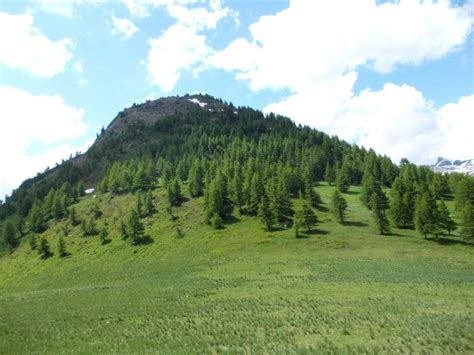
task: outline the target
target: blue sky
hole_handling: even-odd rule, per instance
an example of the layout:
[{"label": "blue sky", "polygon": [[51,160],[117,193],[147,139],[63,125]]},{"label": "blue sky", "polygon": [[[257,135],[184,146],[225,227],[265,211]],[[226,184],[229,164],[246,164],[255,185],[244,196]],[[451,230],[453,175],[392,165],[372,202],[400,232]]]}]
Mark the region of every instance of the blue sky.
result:
[{"label": "blue sky", "polygon": [[51,0],[21,1],[3,0],[0,4],[0,126],[2,134],[0,160],[2,171],[0,178],[0,196],[10,193],[22,181],[76,151],[86,149],[102,126],[106,126],[122,108],[146,99],[178,94],[205,92],[236,104],[284,114],[295,120],[388,155],[397,161],[404,156],[417,163],[431,163],[438,155],[455,158],[474,158],[474,147],[471,137],[474,130],[473,1],[400,1],[340,0],[322,1],[300,0],[291,1],[147,0],[85,0],[67,1]]}]

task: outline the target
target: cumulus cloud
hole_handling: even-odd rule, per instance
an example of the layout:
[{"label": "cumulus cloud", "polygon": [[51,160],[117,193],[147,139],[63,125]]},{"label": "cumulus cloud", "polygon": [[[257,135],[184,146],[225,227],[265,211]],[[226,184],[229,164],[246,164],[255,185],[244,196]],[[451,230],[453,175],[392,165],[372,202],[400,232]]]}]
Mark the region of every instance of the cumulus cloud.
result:
[{"label": "cumulus cloud", "polygon": [[207,38],[201,31],[215,29],[218,23],[224,18],[231,16],[237,20],[239,14],[228,7],[223,7],[220,0],[211,0],[203,7],[201,1],[199,6],[189,6],[194,5],[198,2],[194,0],[124,0],[132,16],[148,16],[151,8],[161,6],[165,7],[170,17],[174,18],[176,23],[168,28],[160,37],[149,39],[150,48],[146,64],[151,84],[160,86],[163,92],[170,92],[175,86],[181,75],[182,70],[192,71],[194,75],[198,75],[206,66],[207,58],[214,52],[207,44]]},{"label": "cumulus cloud", "polygon": [[51,13],[58,15],[69,17],[76,15],[77,8],[81,5],[94,5],[96,6],[105,3],[105,0],[48,0],[37,0],[29,4],[28,8],[33,11],[35,10],[39,10]]},{"label": "cumulus cloud", "polygon": [[353,72],[343,77],[338,81],[328,81],[323,84],[301,94],[295,94],[280,102],[271,104],[264,108],[264,112],[276,112],[293,118],[301,123],[316,127],[330,134],[334,134],[349,142],[354,142],[389,156],[396,162],[405,157],[417,164],[434,163],[438,156],[460,159],[472,158],[474,153],[474,145],[471,140],[474,129],[474,121],[471,116],[474,111],[474,95],[461,98],[458,103],[451,103],[437,109],[432,102],[426,99],[420,91],[408,85],[397,85],[387,82],[380,91],[363,90],[357,96],[352,93],[352,85],[355,79]]},{"label": "cumulus cloud", "polygon": [[128,39],[132,37],[135,33],[139,31],[139,28],[131,21],[125,18],[121,19],[114,16],[112,16],[112,34],[119,35],[124,39]]},{"label": "cumulus cloud", "polygon": [[353,89],[359,67],[366,66],[379,73],[386,73],[397,69],[401,65],[417,65],[425,61],[437,59],[463,46],[472,30],[473,19],[472,2],[468,2],[463,6],[453,6],[448,0],[430,1],[415,1],[405,0],[380,4],[367,0],[360,1],[342,0],[320,1],[292,0],[288,8],[274,15],[262,17],[249,27],[250,38],[239,38],[230,43],[224,50],[215,52],[206,59],[207,65],[234,73],[237,79],[247,81],[251,90],[256,91],[266,89],[288,89],[293,93],[282,101],[268,105],[265,110],[284,114],[301,122],[389,155],[396,161],[405,156],[418,163],[428,163],[438,154],[462,153],[462,139],[453,140],[443,130],[441,117],[450,117],[449,131],[451,137],[460,137],[467,123],[463,121],[464,127],[451,123],[456,121],[453,117],[470,107],[468,98],[439,110],[416,89],[406,85],[399,86],[388,83],[379,91],[365,90],[354,96]]},{"label": "cumulus cloud", "polygon": [[[251,87],[255,90],[267,88],[276,89],[286,87],[296,91],[311,85],[316,81],[338,76],[361,65],[367,65],[379,72],[387,72],[392,70],[399,64],[418,64],[423,60],[439,58],[464,44],[472,26],[472,19],[469,6],[454,7],[446,0],[436,2],[426,1],[403,1],[378,5],[373,1],[366,0],[360,1],[341,0],[321,1],[293,0],[288,8],[275,15],[262,17],[255,23],[250,26],[251,40],[241,38],[230,44],[227,49],[217,53],[211,62],[217,67],[230,71],[236,71],[240,78],[250,80]],[[244,61],[247,65],[243,67],[239,61]]]},{"label": "cumulus cloud", "polygon": [[[0,166],[11,168],[3,169],[0,179],[0,197],[8,193],[25,179],[32,176],[37,172],[44,170],[47,166],[51,166],[62,158],[66,158],[71,154],[80,149],[71,145],[66,141],[81,137],[89,127],[83,122],[84,110],[65,105],[63,98],[57,95],[49,96],[36,96],[24,90],[7,86],[0,86],[0,130],[1,134],[0,145]],[[37,154],[28,154],[28,148],[33,144],[41,144],[47,147]]]},{"label": "cumulus cloud", "polygon": [[172,90],[180,77],[181,70],[190,70],[196,63],[200,63],[211,52],[211,48],[206,45],[206,37],[203,35],[199,35],[191,28],[178,24],[176,24],[167,29],[159,39],[150,39],[149,43],[150,47],[146,64],[150,77],[150,83],[160,86],[163,91],[168,92]]},{"label": "cumulus cloud", "polygon": [[11,15],[7,13],[0,12],[0,64],[11,68],[24,70],[36,76],[48,78],[52,77],[63,71],[67,63],[71,60],[73,56],[70,51],[73,44],[72,40],[68,38],[54,41],[43,35],[39,29],[33,26],[34,17],[28,14],[18,15]]}]

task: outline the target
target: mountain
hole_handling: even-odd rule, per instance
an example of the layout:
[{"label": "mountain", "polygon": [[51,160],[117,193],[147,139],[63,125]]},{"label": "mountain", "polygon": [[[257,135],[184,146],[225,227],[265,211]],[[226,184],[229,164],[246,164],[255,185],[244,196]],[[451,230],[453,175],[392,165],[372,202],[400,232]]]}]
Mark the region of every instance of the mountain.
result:
[{"label": "mountain", "polygon": [[447,159],[442,157],[438,157],[436,164],[429,166],[432,171],[440,173],[450,173],[454,172],[459,173],[466,174],[474,176],[474,159],[460,160],[455,160]]},{"label": "mountain", "polygon": [[[442,175],[404,161],[399,168],[389,158],[310,128],[297,125],[288,118],[239,106],[205,95],[163,98],[133,106],[120,112],[85,154],[74,157],[24,182],[0,208],[0,353],[150,353],[177,354],[260,353],[304,354],[317,353],[385,353],[389,352],[472,353],[473,312],[468,306],[473,298],[474,250],[469,241],[474,222],[455,229],[450,212],[459,220],[455,207],[468,212],[474,180],[458,174]],[[440,204],[439,223],[434,223],[435,195],[446,200]],[[387,230],[389,202],[397,218]],[[424,208],[413,225],[416,200]]]}]

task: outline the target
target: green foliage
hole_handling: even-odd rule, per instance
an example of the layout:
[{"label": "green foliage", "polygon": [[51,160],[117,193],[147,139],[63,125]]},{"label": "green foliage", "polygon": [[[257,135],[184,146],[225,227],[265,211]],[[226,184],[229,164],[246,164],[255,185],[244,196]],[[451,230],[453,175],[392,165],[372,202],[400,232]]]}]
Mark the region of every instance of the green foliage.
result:
[{"label": "green foliage", "polygon": [[343,193],[348,191],[349,189],[351,180],[350,179],[350,172],[348,167],[345,163],[342,168],[337,171],[336,176],[336,185],[339,191]]},{"label": "green foliage", "polygon": [[68,218],[71,225],[75,226],[79,224],[80,224],[80,222],[78,218],[76,210],[74,207],[70,207],[68,210]]},{"label": "green foliage", "polygon": [[136,245],[141,244],[144,240],[144,227],[140,220],[140,218],[136,210],[132,210],[127,219],[126,228],[126,236],[130,241],[132,245]]},{"label": "green foliage", "polygon": [[464,207],[461,215],[462,225],[462,230],[461,235],[466,239],[472,241],[474,240],[474,208],[473,204],[474,204],[472,201],[468,201],[464,203]]},{"label": "green foliage", "polygon": [[66,250],[65,242],[63,237],[62,236],[58,236],[58,245],[57,243],[58,254],[60,257],[64,257],[69,255]]},{"label": "green foliage", "polygon": [[169,206],[180,206],[183,199],[183,196],[181,192],[181,187],[178,179],[174,177],[169,183],[167,188],[168,200]]},{"label": "green foliage", "polygon": [[441,230],[446,231],[447,231],[449,235],[457,228],[457,225],[455,221],[451,215],[448,208],[446,204],[443,200],[442,200],[437,203],[437,222]]},{"label": "green foliage", "polygon": [[275,211],[271,208],[270,201],[267,194],[265,193],[262,197],[262,198],[258,206],[258,215],[261,219],[266,227],[266,229],[270,231],[271,230],[276,219],[276,215]]},{"label": "green foliage", "polygon": [[204,185],[204,174],[200,159],[195,159],[190,169],[188,179],[188,183],[189,181],[188,187],[189,193],[191,197],[197,197],[203,195]]},{"label": "green foliage", "polygon": [[301,209],[298,209],[295,215],[295,223],[297,228],[306,228],[309,233],[314,226],[315,227],[318,222],[318,219],[315,213],[309,204],[305,202],[302,207]]},{"label": "green foliage", "polygon": [[42,258],[47,258],[51,256],[52,254],[49,244],[46,238],[42,237],[44,238],[41,238],[38,249],[38,253],[40,254]]},{"label": "green foliage", "polygon": [[110,241],[109,236],[108,227],[109,226],[105,225],[99,230],[99,238],[100,240],[102,245],[105,245],[109,243]]},{"label": "green foliage", "polygon": [[211,216],[209,222],[214,229],[221,229],[223,226],[223,221],[222,217],[216,214]]},{"label": "green foliage", "polygon": [[324,181],[328,183],[330,186],[334,183],[335,179],[335,175],[334,171],[329,162],[327,162],[325,168],[324,177]]},{"label": "green foliage", "polygon": [[415,224],[416,230],[426,238],[431,234],[438,234],[439,230],[436,201],[430,191],[426,190],[419,196],[416,204],[415,217]]},{"label": "green foliage", "polygon": [[344,224],[345,220],[345,214],[347,207],[347,202],[338,189],[335,189],[331,200],[331,206],[334,214],[337,220],[340,224]]},{"label": "green foliage", "polygon": [[39,202],[40,201],[35,201],[29,213],[28,218],[29,223],[31,231],[38,233],[43,231],[45,228],[45,221],[44,212]]},{"label": "green foliage", "polygon": [[3,226],[2,237],[7,246],[11,248],[13,248],[17,246],[17,238],[16,240],[17,231],[13,222],[9,219],[10,220],[6,220]]},{"label": "green foliage", "polygon": [[81,222],[81,227],[82,235],[85,236],[92,236],[97,234],[96,222],[94,218],[92,217],[85,217]]},{"label": "green foliage", "polygon": [[373,218],[376,225],[380,234],[382,235],[390,233],[390,226],[389,221],[387,217],[386,212],[389,206],[388,200],[385,194],[382,190],[379,184],[375,183],[372,195],[370,199],[370,205],[372,213]]}]

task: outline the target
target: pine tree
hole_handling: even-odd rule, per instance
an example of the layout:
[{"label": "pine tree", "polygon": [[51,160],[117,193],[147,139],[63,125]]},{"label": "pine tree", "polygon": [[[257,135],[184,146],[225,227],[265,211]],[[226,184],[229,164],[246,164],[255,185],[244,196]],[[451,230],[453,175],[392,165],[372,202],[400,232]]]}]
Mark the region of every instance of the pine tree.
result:
[{"label": "pine tree", "polygon": [[203,195],[204,184],[204,180],[203,182],[204,175],[202,167],[200,161],[196,159],[193,163],[190,169],[188,179],[189,183],[188,187],[191,197],[197,197]]},{"label": "pine tree", "polygon": [[85,194],[85,186],[83,181],[81,179],[76,186],[76,194],[80,197],[84,196]]},{"label": "pine tree", "polygon": [[267,194],[265,193],[264,193],[258,206],[258,215],[262,220],[266,227],[269,232],[272,228],[275,220],[275,214],[270,205],[270,201]]},{"label": "pine tree", "polygon": [[450,236],[451,232],[457,228],[456,223],[452,217],[449,211],[447,206],[443,200],[441,200],[437,205],[437,209],[438,223],[441,229],[447,231]]},{"label": "pine tree", "polygon": [[42,257],[43,258],[47,258],[52,255],[49,244],[46,238],[42,237],[39,244],[38,252]]},{"label": "pine tree", "polygon": [[96,225],[95,219],[92,217],[87,217],[81,221],[81,228],[83,236],[91,236],[97,234]]},{"label": "pine tree", "polygon": [[173,178],[168,185],[167,190],[168,200],[169,206],[180,206],[183,199],[183,197],[181,191],[181,187],[177,178]]},{"label": "pine tree", "polygon": [[130,238],[131,243],[134,245],[140,244],[143,240],[144,236],[144,227],[140,220],[139,216],[137,212],[138,211],[133,210],[130,214],[127,220],[127,237]]},{"label": "pine tree", "polygon": [[386,215],[386,211],[388,208],[388,200],[385,194],[381,189],[380,184],[376,184],[374,190],[370,199],[370,205],[372,212],[373,217],[378,229],[380,234],[382,235],[386,234],[390,232],[390,227],[388,219]]},{"label": "pine tree", "polygon": [[350,186],[350,176],[347,168],[346,167],[345,169],[343,164],[343,168],[339,169],[336,174],[336,185],[338,190],[343,193],[348,191]]},{"label": "pine tree", "polygon": [[344,224],[345,220],[345,212],[347,208],[347,203],[345,199],[342,194],[337,190],[339,189],[335,189],[333,194],[332,197],[332,208],[333,212],[336,217],[337,221],[341,224]]},{"label": "pine tree", "polygon": [[413,225],[413,214],[415,201],[414,200],[414,194],[398,176],[394,181],[390,192],[392,199],[389,210],[389,214],[394,225],[399,228],[411,228]]},{"label": "pine tree", "polygon": [[316,225],[318,221],[317,217],[315,213],[309,204],[305,202],[302,207],[302,208],[297,211],[295,216],[297,229],[298,228],[302,228],[303,227],[307,228],[307,232],[311,232],[311,228],[315,226]]},{"label": "pine tree", "polygon": [[474,239],[474,210],[473,201],[467,201],[464,205],[464,207],[461,215],[462,227],[461,235],[467,240],[473,241]]},{"label": "pine tree", "polygon": [[99,232],[99,237],[102,245],[108,244],[110,241],[108,238],[108,229],[107,225],[106,225],[102,227]]},{"label": "pine tree", "polygon": [[28,217],[30,227],[32,231],[37,233],[42,232],[45,228],[45,220],[42,207],[41,206],[37,199],[33,204],[33,206],[30,211]]},{"label": "pine tree", "polygon": [[66,250],[65,244],[64,240],[62,236],[58,236],[58,247],[57,245],[58,250],[58,254],[61,258],[67,256],[68,254]]},{"label": "pine tree", "polygon": [[334,171],[328,161],[326,164],[324,176],[324,181],[325,181],[331,186],[333,183],[335,179],[335,176]]},{"label": "pine tree", "polygon": [[437,218],[437,209],[436,202],[434,198],[430,192],[426,190],[419,196],[416,204],[415,217],[415,224],[416,230],[422,234],[426,239],[429,234],[435,234],[438,222],[436,216]]},{"label": "pine tree", "polygon": [[145,212],[146,217],[152,215],[155,211],[155,209],[153,201],[152,193],[153,192],[149,191],[145,194],[144,199],[143,207]]},{"label": "pine tree", "polygon": [[322,202],[320,195],[314,190],[314,187],[309,178],[305,178],[304,192],[304,196],[305,198],[312,207],[318,207]]},{"label": "pine tree", "polygon": [[68,210],[68,218],[71,225],[75,226],[79,224],[80,222],[77,217],[76,209],[74,207],[70,207]]},{"label": "pine tree", "polygon": [[376,188],[376,184],[377,184],[374,176],[371,172],[366,170],[363,176],[361,190],[360,195],[360,199],[363,204],[370,209],[371,207],[370,200],[373,193]]},{"label": "pine tree", "polygon": [[11,248],[12,248],[16,247],[17,243],[16,237],[17,231],[14,224],[9,218],[8,220],[6,220],[3,226],[3,239],[7,245]]}]

